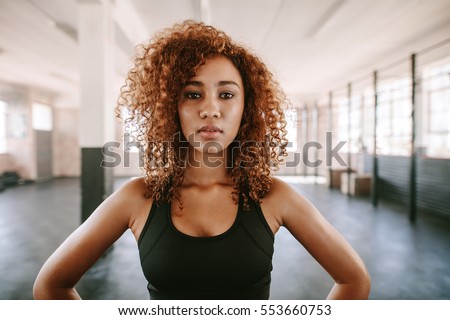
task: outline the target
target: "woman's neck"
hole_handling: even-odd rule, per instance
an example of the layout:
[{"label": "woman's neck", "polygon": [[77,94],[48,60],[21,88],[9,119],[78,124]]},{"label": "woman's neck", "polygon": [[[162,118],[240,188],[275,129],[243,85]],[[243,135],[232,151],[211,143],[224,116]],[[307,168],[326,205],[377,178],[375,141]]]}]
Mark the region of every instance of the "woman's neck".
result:
[{"label": "woman's neck", "polygon": [[190,149],[188,155],[189,160],[186,166],[183,185],[194,185],[207,187],[217,184],[229,184],[230,180],[227,174],[227,153],[226,151],[218,153],[201,153],[194,150]]}]

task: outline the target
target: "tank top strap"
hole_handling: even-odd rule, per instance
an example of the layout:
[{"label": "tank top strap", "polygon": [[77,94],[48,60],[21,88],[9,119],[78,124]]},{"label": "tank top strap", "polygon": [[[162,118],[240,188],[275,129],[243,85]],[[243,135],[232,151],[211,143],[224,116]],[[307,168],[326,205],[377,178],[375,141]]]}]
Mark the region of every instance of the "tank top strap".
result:
[{"label": "tank top strap", "polygon": [[[142,252],[146,255],[151,252],[153,248],[157,243],[161,237],[166,231],[169,225],[168,222],[167,215],[169,211],[170,205],[168,202],[159,202],[153,201],[149,214],[143,229],[140,236],[138,240],[138,244],[139,250],[141,256],[141,260],[145,260],[146,256],[142,256]],[[144,237],[147,240],[143,241]]]},{"label": "tank top strap", "polygon": [[[241,226],[242,228],[259,248],[269,257],[272,257],[273,252],[272,251],[274,240],[274,236],[266,220],[259,204],[249,198],[250,211],[243,211],[242,215]],[[271,248],[270,252],[267,248]]]}]

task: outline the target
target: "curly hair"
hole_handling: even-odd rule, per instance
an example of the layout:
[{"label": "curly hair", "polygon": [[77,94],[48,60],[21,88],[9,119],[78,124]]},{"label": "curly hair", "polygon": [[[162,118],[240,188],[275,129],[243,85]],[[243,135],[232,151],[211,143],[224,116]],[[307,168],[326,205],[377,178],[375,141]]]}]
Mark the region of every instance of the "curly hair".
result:
[{"label": "curly hair", "polygon": [[276,170],[286,155],[286,123],[282,107],[289,105],[285,95],[271,73],[259,58],[241,45],[236,44],[224,32],[200,22],[188,20],[158,32],[148,44],[142,44],[137,47],[134,66],[128,73],[125,84],[121,89],[115,113],[124,120],[126,131],[130,133],[143,152],[143,169],[145,176],[146,192],[144,196],[156,200],[177,201],[181,211],[182,203],[179,189],[183,180],[187,154],[187,142],[181,131],[180,121],[177,109],[179,98],[186,82],[196,74],[196,70],[210,59],[220,55],[228,58],[240,73],[244,84],[244,109],[239,131],[235,139],[228,148],[230,162],[227,166],[227,172],[235,186],[231,196],[236,203],[238,197],[243,196],[244,208],[248,208],[249,197],[259,203],[269,191],[272,184],[271,169]]}]

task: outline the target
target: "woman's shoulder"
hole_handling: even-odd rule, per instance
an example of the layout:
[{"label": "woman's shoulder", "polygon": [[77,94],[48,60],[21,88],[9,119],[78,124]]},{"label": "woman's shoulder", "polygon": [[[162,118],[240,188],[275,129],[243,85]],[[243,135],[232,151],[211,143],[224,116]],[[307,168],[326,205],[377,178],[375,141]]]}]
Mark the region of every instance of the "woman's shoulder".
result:
[{"label": "woman's shoulder", "polygon": [[128,218],[128,225],[137,240],[147,218],[153,202],[152,198],[146,198],[145,196],[147,189],[144,177],[137,177],[131,179],[122,185],[115,193],[116,199],[122,209],[122,211]]},{"label": "woman's shoulder", "polygon": [[137,193],[145,194],[146,188],[145,178],[143,177],[132,177],[121,186],[118,190],[120,192],[124,193],[128,193],[139,194]]},{"label": "woman's shoulder", "polygon": [[270,190],[267,194],[265,198],[266,200],[266,198],[272,201],[278,201],[284,199],[286,200],[287,197],[298,196],[299,194],[293,187],[286,182],[281,179],[277,177],[273,177],[272,180],[272,184]]},{"label": "woman's shoulder", "polygon": [[115,204],[121,207],[125,210],[128,211],[132,210],[133,211],[145,205],[151,205],[152,200],[145,197],[146,192],[147,188],[145,183],[145,179],[141,177],[136,177],[129,180],[121,185],[111,196],[112,199]]},{"label": "woman's shoulder", "polygon": [[274,234],[278,231],[279,227],[283,225],[283,220],[285,208],[289,206],[290,201],[291,203],[291,198],[295,197],[296,191],[287,183],[281,179],[273,176],[271,187],[268,193],[264,197],[261,201],[261,208],[267,221],[269,224]]},{"label": "woman's shoulder", "polygon": [[301,193],[288,183],[277,177],[273,177],[273,181],[270,190],[262,200],[262,208],[269,214],[275,216],[277,221],[279,221],[282,225],[286,216],[292,214],[292,212],[302,212],[309,202]]}]

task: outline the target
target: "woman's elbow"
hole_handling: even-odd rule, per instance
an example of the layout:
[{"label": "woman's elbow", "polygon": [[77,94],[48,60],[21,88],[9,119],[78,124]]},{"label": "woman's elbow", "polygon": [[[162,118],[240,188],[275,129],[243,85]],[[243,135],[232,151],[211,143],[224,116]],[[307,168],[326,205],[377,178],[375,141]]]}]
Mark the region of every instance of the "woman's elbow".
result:
[{"label": "woman's elbow", "polygon": [[363,265],[357,273],[355,280],[355,284],[358,289],[358,295],[357,293],[358,299],[368,299],[369,295],[370,295],[371,285],[371,278],[367,268]]},{"label": "woman's elbow", "polygon": [[71,289],[63,287],[60,280],[59,281],[54,270],[49,269],[44,266],[41,270],[37,276],[33,286],[33,298],[37,300],[47,300],[62,299],[66,299],[67,296],[64,292]]},{"label": "woman's elbow", "polygon": [[52,291],[50,290],[49,290],[45,280],[41,278],[43,277],[39,275],[38,276],[35,281],[33,287],[33,298],[36,300],[41,300],[50,299],[48,292]]},{"label": "woman's elbow", "polygon": [[45,300],[54,299],[54,296],[57,291],[57,287],[54,282],[54,273],[47,270],[44,266],[39,273],[36,278],[33,287],[33,298],[39,300]]},{"label": "woman's elbow", "polygon": [[33,298],[36,300],[77,300],[81,298],[77,292],[74,287],[62,287],[54,285],[49,280],[42,276],[40,278],[39,274],[33,286]]}]

